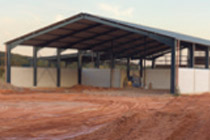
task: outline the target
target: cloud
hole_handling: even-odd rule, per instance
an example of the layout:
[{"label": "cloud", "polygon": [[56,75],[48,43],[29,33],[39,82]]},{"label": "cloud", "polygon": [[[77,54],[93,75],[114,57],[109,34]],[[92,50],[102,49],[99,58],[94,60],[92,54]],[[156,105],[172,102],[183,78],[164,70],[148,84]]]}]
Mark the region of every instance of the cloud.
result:
[{"label": "cloud", "polygon": [[100,10],[107,12],[114,15],[114,16],[119,17],[131,17],[133,16],[134,8],[130,7],[130,8],[123,9],[123,8],[118,6],[105,3],[99,3],[98,6]]}]

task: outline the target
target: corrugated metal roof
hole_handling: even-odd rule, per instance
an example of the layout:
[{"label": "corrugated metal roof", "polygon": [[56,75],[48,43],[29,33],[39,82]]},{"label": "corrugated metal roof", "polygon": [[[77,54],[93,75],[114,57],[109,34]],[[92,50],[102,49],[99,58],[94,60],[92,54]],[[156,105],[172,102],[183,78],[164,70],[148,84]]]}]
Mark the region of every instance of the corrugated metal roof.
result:
[{"label": "corrugated metal roof", "polygon": [[[34,44],[32,45],[37,46],[35,45],[39,44],[37,38],[42,36],[43,35],[49,35],[47,34],[51,31],[55,31],[56,32],[61,28],[68,25],[68,24],[73,25],[71,24],[76,23],[84,19],[93,22],[98,23],[96,22],[101,22],[101,24],[105,23],[108,24],[110,23],[110,27],[122,29],[120,30],[124,31],[133,32],[138,34],[141,35],[140,31],[142,31],[142,33],[150,33],[153,35],[154,39],[161,37],[163,37],[160,39],[175,39],[188,42],[190,43],[194,43],[206,46],[210,46],[210,40],[203,39],[179,33],[174,32],[146,26],[127,22],[119,20],[97,16],[85,13],[80,13],[82,14],[79,14],[64,20],[51,25],[38,30],[33,32],[17,38],[6,43],[7,45],[10,44],[14,43],[18,45],[24,44],[25,46],[29,41],[28,45]],[[51,42],[57,45],[62,45],[61,43],[66,44],[62,42],[58,42],[55,38],[55,42]],[[125,28],[120,28],[125,26],[127,30],[122,30]],[[46,39],[44,40],[40,40],[43,41],[49,41]],[[169,45],[172,42],[168,42]],[[139,31],[140,32],[135,32],[135,31]],[[142,35],[146,35],[144,34],[142,34]]]},{"label": "corrugated metal roof", "polygon": [[[128,22],[120,20],[113,19],[111,18],[107,18],[99,16],[95,16],[93,17],[97,17],[102,19],[111,21],[119,24],[128,26],[138,29],[153,33],[165,36],[179,40],[185,41],[187,42],[196,43],[198,44],[210,46],[210,40],[204,39],[198,37],[194,37],[189,35],[187,35],[180,33],[175,32],[161,29],[151,27],[138,24]],[[85,15],[89,16],[93,16],[94,15],[88,14]]]}]

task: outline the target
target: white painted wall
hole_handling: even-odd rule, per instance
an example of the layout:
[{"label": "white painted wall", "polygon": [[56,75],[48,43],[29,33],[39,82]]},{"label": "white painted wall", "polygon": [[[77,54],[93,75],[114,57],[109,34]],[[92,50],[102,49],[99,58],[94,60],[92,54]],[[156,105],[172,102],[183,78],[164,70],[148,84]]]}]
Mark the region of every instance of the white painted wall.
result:
[{"label": "white painted wall", "polygon": [[[27,67],[12,67],[11,70],[11,83],[16,86],[23,87],[33,87],[33,68]],[[38,68],[37,71],[37,86],[40,87],[56,87],[56,78],[57,80],[56,73],[56,69],[54,68]],[[64,87],[70,87],[77,84],[78,81],[77,76],[77,70],[75,69],[61,69],[61,86]]]},{"label": "white painted wall", "polygon": [[[179,68],[178,85],[179,90],[181,94],[199,94],[205,92],[210,91],[210,70],[202,69]],[[82,74],[82,84],[85,85],[103,87],[110,87],[110,81],[111,83],[110,76],[111,74],[110,69],[83,69]],[[146,77],[146,87],[149,87],[150,84],[153,89],[170,89],[170,69],[147,69],[145,79]],[[33,68],[27,67],[11,67],[11,83],[16,86],[23,87],[33,87]],[[38,68],[37,73],[38,74],[37,81],[38,87],[56,87],[56,68]],[[77,75],[77,69],[61,69],[61,87],[70,87],[77,84],[78,80]],[[122,70],[116,69],[115,68],[113,78],[113,87],[123,87],[123,82],[126,78],[126,72]]]},{"label": "white painted wall", "polygon": [[[110,81],[111,83],[110,76],[110,69],[83,69],[82,74],[82,84],[85,85],[91,86],[106,87],[110,87]],[[16,86],[23,87],[33,87],[33,68],[27,67],[12,67],[11,70],[11,83]],[[54,68],[38,68],[37,71],[37,86],[40,87],[56,87],[56,82],[57,76],[56,69]],[[61,87],[70,87],[76,85],[78,82],[78,78],[77,69],[61,69]],[[121,80],[121,71],[117,69],[114,70],[113,81],[113,87],[117,88],[122,87]]]},{"label": "white painted wall", "polygon": [[64,87],[70,87],[76,85],[78,82],[78,76],[77,69],[61,69],[61,86]]},{"label": "white painted wall", "polygon": [[190,69],[180,68],[179,70],[178,85],[180,92],[181,93],[190,93],[194,92],[195,85],[194,80],[194,76],[195,72],[194,74],[194,69]]},{"label": "white painted wall", "polygon": [[[103,87],[110,87],[111,77],[111,70],[109,69],[83,69],[82,74],[82,85],[92,86]],[[121,88],[121,71],[119,69],[115,69],[113,72],[113,87],[119,88],[120,86]]]},{"label": "white painted wall", "polygon": [[146,87],[149,87],[150,84],[152,87],[152,89],[170,89],[170,69],[146,69],[146,76],[145,74],[146,82]]},{"label": "white painted wall", "polygon": [[11,83],[16,86],[23,87],[33,87],[33,69],[29,67],[24,67],[26,68],[20,67],[11,67]]},{"label": "white painted wall", "polygon": [[92,86],[105,87],[110,87],[110,70],[108,69],[83,69],[82,72],[82,85]]},{"label": "white painted wall", "polygon": [[194,78],[195,86],[195,91],[193,92],[197,93],[200,93],[209,91],[209,75],[210,71],[209,70],[201,69],[195,69],[195,80]]},{"label": "white painted wall", "polygon": [[179,74],[178,85],[180,92],[180,93],[185,94],[201,94],[201,93],[210,91],[210,71],[206,69],[197,69],[183,68],[179,68]]},{"label": "white painted wall", "polygon": [[[37,71],[37,86],[40,87],[56,87],[56,78],[57,80],[56,75],[56,69],[52,68],[38,68]],[[33,72],[32,75],[33,77]]]},{"label": "white painted wall", "polygon": [[[201,94],[201,93],[210,91],[210,70],[204,69],[199,69],[183,68],[179,68],[178,77],[178,88],[180,93],[183,94]],[[151,84],[153,89],[170,89],[170,69],[147,69],[146,72],[146,87],[149,87],[150,83]]]}]

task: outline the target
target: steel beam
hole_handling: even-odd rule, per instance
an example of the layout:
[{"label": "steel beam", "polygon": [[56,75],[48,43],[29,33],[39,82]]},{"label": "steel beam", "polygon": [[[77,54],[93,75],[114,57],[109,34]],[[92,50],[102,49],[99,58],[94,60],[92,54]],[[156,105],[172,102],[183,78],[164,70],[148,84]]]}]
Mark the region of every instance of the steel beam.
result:
[{"label": "steel beam", "polygon": [[64,46],[64,48],[67,47],[72,46],[73,48],[74,45],[81,44],[83,42],[90,40],[92,40],[101,36],[103,36],[109,34],[118,30],[120,29],[113,29],[102,33],[99,33],[90,37],[85,38],[81,40],[74,42],[66,46]]},{"label": "steel beam", "polygon": [[44,30],[42,30],[38,32],[31,33],[31,34],[22,38],[22,37],[17,39],[13,41],[8,42],[5,44],[15,46],[19,45],[25,41],[29,40],[36,37],[44,34],[57,29],[65,26],[69,24],[74,23],[78,21],[83,19],[83,16],[79,16],[73,19],[62,23],[54,26],[50,26],[50,27]]},{"label": "steel beam", "polygon": [[[146,47],[142,47],[142,48],[135,51],[136,52],[129,53],[128,52],[127,57],[131,57],[132,59],[135,58],[139,58],[137,59],[142,58],[147,58],[145,57],[151,55],[160,50],[162,49],[156,49],[163,46],[162,44],[158,44],[158,45],[151,46],[147,46],[147,49]],[[153,50],[149,52],[148,52],[145,50]],[[122,55],[121,57],[123,57]],[[125,55],[124,56],[125,58]]]},{"label": "steel beam", "polygon": [[[146,43],[141,43],[136,45],[132,45],[129,47],[124,48],[126,47],[121,48],[122,47],[121,46],[125,45],[129,45],[127,44],[132,43],[135,41],[140,41],[144,40],[145,37],[140,38],[136,39],[129,41],[130,42],[128,43],[120,44],[117,45],[119,46],[121,47],[117,50],[115,52],[120,54],[125,53],[127,53],[128,50],[133,50],[140,47]],[[147,42],[150,44],[152,42]],[[155,41],[151,41],[153,42]]]},{"label": "steel beam", "polygon": [[101,24],[96,24],[89,26],[79,30],[75,31],[75,32],[63,35],[56,38],[48,41],[42,44],[37,45],[42,47],[44,46],[47,46],[52,43],[65,38],[70,37],[81,32],[82,32],[95,28],[99,26],[101,26]]},{"label": "steel beam", "polygon": [[[120,51],[118,56],[123,58],[124,57],[132,57],[134,55],[138,54],[140,50],[141,51],[142,51],[146,49],[150,49],[148,48],[143,47],[146,45],[149,45],[153,43],[156,43],[156,41],[147,41],[149,42],[144,42],[140,44],[133,46],[132,46],[129,48],[124,49],[122,52]],[[130,50],[129,52],[127,51]]]},{"label": "steel beam", "polygon": [[206,58],[205,63],[205,68],[208,69],[209,69],[209,48],[208,46],[205,50],[205,60]]},{"label": "steel beam", "polygon": [[[123,46],[133,43],[137,41],[139,41],[143,39],[143,36],[142,38],[138,38],[132,39],[128,41],[120,43],[119,43],[116,45],[120,47],[116,47],[115,50],[112,50],[117,53],[119,52],[119,54],[121,50],[129,49],[127,47],[123,47]],[[110,49],[110,47],[105,47],[107,48],[99,49],[95,49],[93,50],[102,51],[110,51],[107,49]]]},{"label": "steel beam", "polygon": [[[96,51],[100,51],[96,49],[97,47],[106,43],[116,40],[126,37],[127,37],[133,34],[134,33],[129,33],[131,32],[127,33],[123,35],[112,38],[98,43],[90,45],[86,47],[80,49],[89,50],[91,50],[89,49]],[[106,48],[112,48],[110,47],[112,46],[108,47]]]},{"label": "steel beam", "polygon": [[177,93],[176,92],[176,79],[177,81],[176,76],[176,54],[177,40],[174,41],[174,46],[171,47],[171,77],[170,88],[170,92],[173,94]]},{"label": "steel beam", "polygon": [[[148,52],[150,53],[144,53],[146,52],[139,53],[140,57],[138,57],[138,59],[141,58],[147,59],[147,56],[151,56],[152,55],[156,52],[157,52],[157,50],[153,50],[153,51]],[[165,46],[162,48],[158,49],[158,51],[161,51],[159,52],[167,50],[168,48],[169,47]],[[156,47],[157,47],[157,46],[156,45]]]},{"label": "steel beam", "polygon": [[[157,59],[157,58],[162,56],[171,52],[171,49],[169,48],[170,49],[165,51],[154,55],[151,59]],[[180,47],[181,49],[185,49],[187,47]]]},{"label": "steel beam", "polygon": [[139,30],[135,28],[128,25],[125,25],[117,24],[113,21],[114,22],[110,21],[104,20],[100,18],[95,17],[87,15],[84,18],[89,20],[97,22],[103,24],[114,27],[124,30],[135,33],[145,36],[149,37],[150,38],[158,41],[165,44],[165,45],[169,46],[173,46],[173,38],[162,36],[164,35],[159,35],[155,33],[148,32],[141,30]]},{"label": "steel beam", "polygon": [[58,88],[59,86],[60,88],[61,75],[60,77],[61,73],[61,67],[60,69],[61,65],[60,62],[61,64],[61,51],[58,47],[57,49],[57,66],[56,64],[57,72],[57,83],[56,83]]},{"label": "steel beam", "polygon": [[79,50],[78,53],[78,84],[81,85],[82,83],[82,51]]}]

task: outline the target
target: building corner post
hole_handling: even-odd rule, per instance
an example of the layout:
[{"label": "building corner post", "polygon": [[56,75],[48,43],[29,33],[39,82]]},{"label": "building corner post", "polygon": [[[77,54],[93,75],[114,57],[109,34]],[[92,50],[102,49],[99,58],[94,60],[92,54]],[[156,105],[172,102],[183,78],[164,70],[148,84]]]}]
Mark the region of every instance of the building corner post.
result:
[{"label": "building corner post", "polygon": [[177,81],[176,76],[176,54],[177,40],[174,40],[174,45],[171,46],[171,75],[170,88],[170,92],[171,94],[175,94],[176,92],[176,79]]}]

